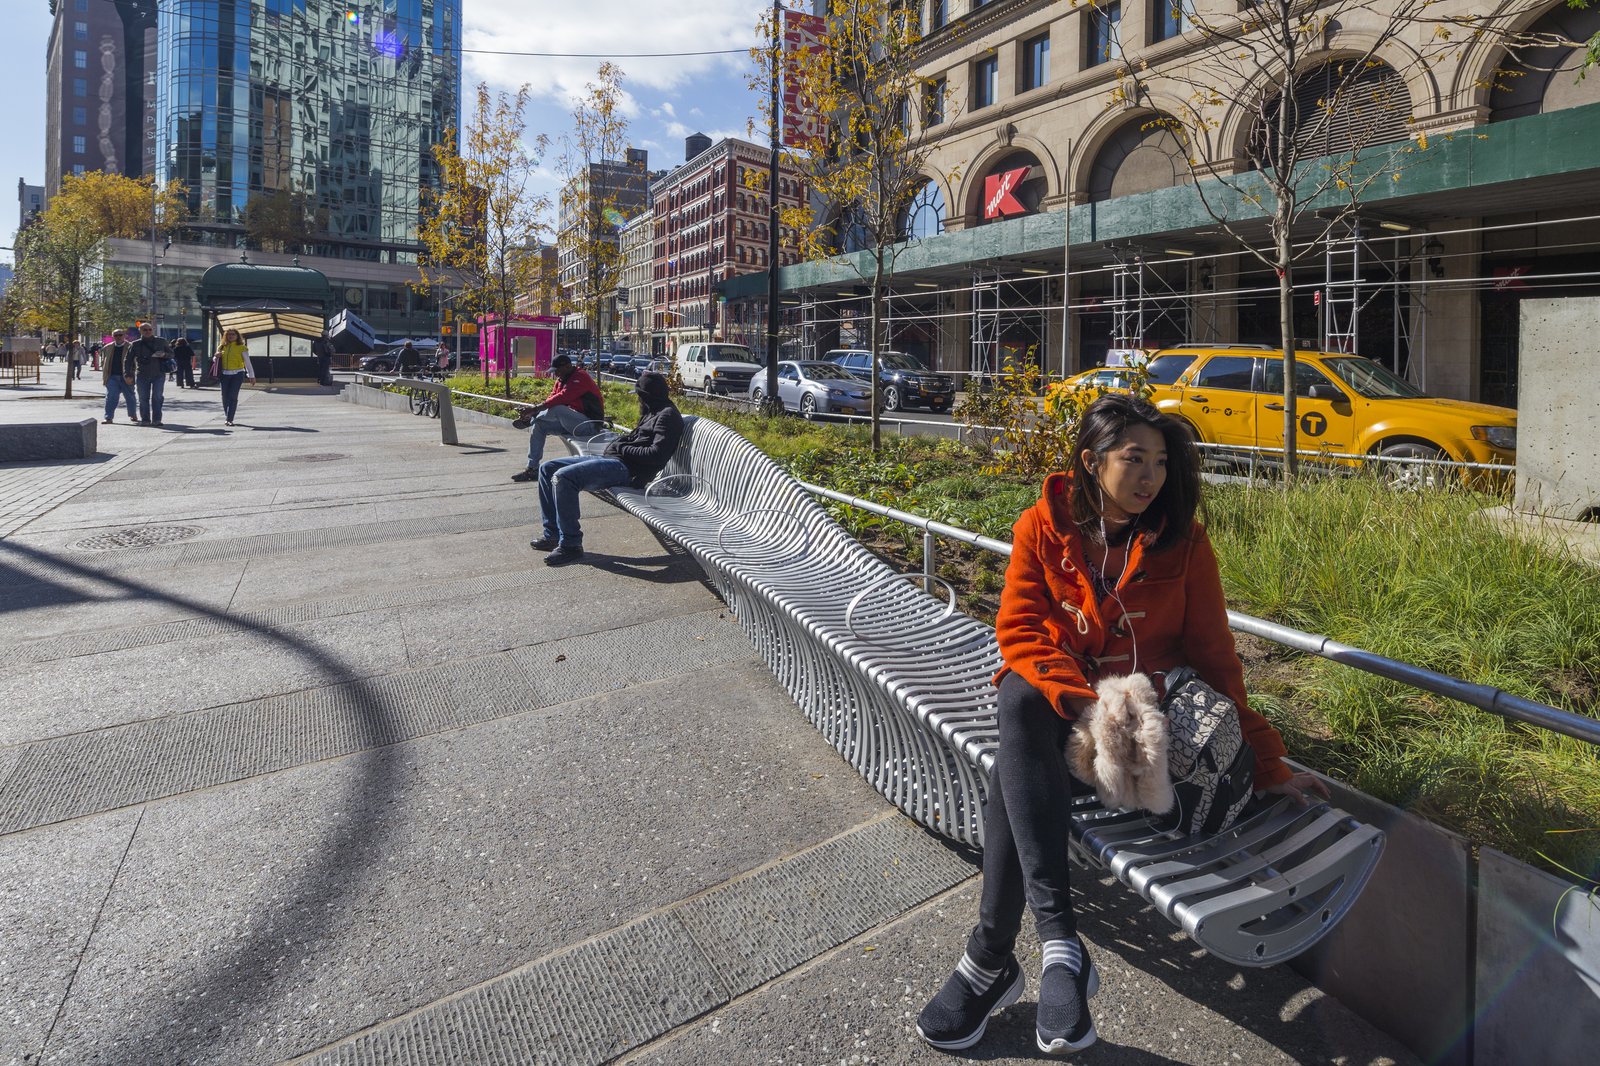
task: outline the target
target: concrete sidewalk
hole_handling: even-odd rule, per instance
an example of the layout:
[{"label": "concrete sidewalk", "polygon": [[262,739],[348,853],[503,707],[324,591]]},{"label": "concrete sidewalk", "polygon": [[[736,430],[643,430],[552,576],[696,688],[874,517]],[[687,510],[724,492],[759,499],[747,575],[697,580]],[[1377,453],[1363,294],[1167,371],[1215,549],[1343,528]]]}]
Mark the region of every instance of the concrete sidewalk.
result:
[{"label": "concrete sidewalk", "polygon": [[[461,447],[440,447],[436,422],[295,393],[247,393],[230,431],[211,392],[187,393],[161,429],[104,438],[102,461],[46,470],[0,467],[11,525],[0,552],[0,1064],[347,1063],[930,1063],[950,1060],[916,1042],[914,1015],[947,975],[975,913],[975,857],[942,844],[895,813],[824,744],[769,675],[692,563],[621,512],[586,498],[586,564],[551,570],[532,551],[534,493],[507,480],[522,464],[525,434],[463,422]],[[1202,955],[1126,891],[1084,878],[1081,920],[1105,981],[1094,1006],[1103,1041],[1079,1060],[1104,1063],[1412,1062],[1402,1048],[1284,969],[1241,972]],[[1031,994],[996,1019],[976,1058],[1033,1062]]]}]

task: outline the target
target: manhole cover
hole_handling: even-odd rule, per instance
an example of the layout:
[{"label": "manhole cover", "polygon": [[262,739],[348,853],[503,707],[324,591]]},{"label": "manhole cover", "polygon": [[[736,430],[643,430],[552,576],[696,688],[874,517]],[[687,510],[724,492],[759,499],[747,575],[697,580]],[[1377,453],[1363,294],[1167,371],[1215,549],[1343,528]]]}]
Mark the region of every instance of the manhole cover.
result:
[{"label": "manhole cover", "polygon": [[205,530],[198,526],[142,526],[122,529],[77,541],[74,547],[80,550],[95,551],[108,551],[162,545],[187,540],[199,535]]},{"label": "manhole cover", "polygon": [[330,462],[348,458],[348,454],[338,453],[318,453],[281,457],[278,461],[308,463]]}]

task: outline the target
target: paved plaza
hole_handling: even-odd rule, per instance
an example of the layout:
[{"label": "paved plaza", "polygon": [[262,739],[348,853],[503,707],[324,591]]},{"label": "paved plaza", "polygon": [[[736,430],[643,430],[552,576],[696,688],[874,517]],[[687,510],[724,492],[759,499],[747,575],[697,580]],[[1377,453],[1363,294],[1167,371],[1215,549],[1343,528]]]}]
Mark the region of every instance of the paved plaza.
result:
[{"label": "paved plaza", "polygon": [[[101,456],[92,461],[0,469],[0,1065],[589,1063],[949,1063],[914,1038],[914,1016],[954,964],[976,909],[976,855],[943,843],[894,812],[821,740],[770,675],[691,560],[616,508],[587,498],[585,563],[552,570],[530,549],[536,493],[507,479],[524,457],[525,433],[462,422],[460,447],[440,446],[437,422],[341,402],[327,390],[246,390],[235,428],[224,427],[215,390],[169,393],[164,429],[100,425]],[[1082,877],[1081,924],[1104,976],[1094,1007],[1102,1042],[1075,1060],[1087,1063],[1412,1063],[1409,1053],[1284,968],[1244,972],[1204,955],[1125,889]],[[0,421],[99,418],[99,383],[86,372],[84,400],[44,399],[45,390],[0,390]],[[993,1062],[1034,1062],[1032,990],[996,1020],[974,1057]]]}]

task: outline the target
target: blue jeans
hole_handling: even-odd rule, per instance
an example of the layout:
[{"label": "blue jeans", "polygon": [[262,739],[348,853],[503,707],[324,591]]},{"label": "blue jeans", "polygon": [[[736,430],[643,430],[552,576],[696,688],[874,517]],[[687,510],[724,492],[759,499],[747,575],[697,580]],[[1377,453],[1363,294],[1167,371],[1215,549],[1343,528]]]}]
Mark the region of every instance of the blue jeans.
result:
[{"label": "blue jeans", "polygon": [[138,417],[134,385],[122,377],[113,375],[107,380],[104,418],[109,422],[114,418],[120,398],[125,400],[130,421],[137,421]]},{"label": "blue jeans", "polygon": [[561,457],[543,462],[539,467],[539,498],[544,537],[557,540],[561,546],[582,548],[582,532],[579,520],[579,493],[630,484],[632,475],[620,459],[577,455]]},{"label": "blue jeans", "polygon": [[537,467],[541,462],[547,438],[551,434],[567,437],[581,426],[592,421],[580,411],[566,405],[560,405],[540,411],[532,421],[529,430],[530,435],[528,467]]},{"label": "blue jeans", "polygon": [[226,421],[231,422],[235,419],[240,393],[246,376],[242,371],[234,373],[220,373],[219,378],[219,384],[224,412]]},{"label": "blue jeans", "polygon": [[136,379],[140,422],[162,422],[162,406],[166,379],[163,375],[152,378],[140,377]]}]

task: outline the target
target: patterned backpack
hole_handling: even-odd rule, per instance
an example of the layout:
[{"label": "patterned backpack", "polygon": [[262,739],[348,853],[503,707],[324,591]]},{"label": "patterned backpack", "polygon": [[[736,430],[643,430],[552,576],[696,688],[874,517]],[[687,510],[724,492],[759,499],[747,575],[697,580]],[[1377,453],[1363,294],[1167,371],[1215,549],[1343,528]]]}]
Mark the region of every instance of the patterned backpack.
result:
[{"label": "patterned backpack", "polygon": [[1184,666],[1167,674],[1162,710],[1169,722],[1168,765],[1177,804],[1168,814],[1151,816],[1153,821],[1184,836],[1219,832],[1232,825],[1253,795],[1254,753],[1243,736],[1236,704],[1204,682],[1190,667]]}]

